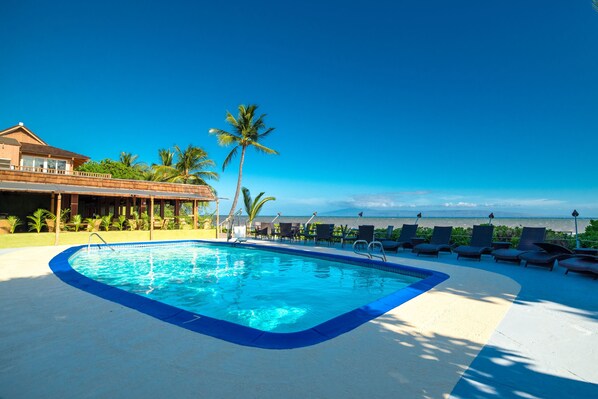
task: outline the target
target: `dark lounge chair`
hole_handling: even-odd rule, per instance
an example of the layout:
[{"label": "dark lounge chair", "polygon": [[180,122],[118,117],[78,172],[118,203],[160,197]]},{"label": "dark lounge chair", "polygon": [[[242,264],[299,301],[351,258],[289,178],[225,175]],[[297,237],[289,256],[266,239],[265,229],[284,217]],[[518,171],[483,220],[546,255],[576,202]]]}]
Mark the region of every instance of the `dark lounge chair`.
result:
[{"label": "dark lounge chair", "polygon": [[367,242],[368,244],[373,241],[374,241],[374,226],[372,225],[362,225],[358,226],[358,233],[356,239],[357,240],[363,240]]},{"label": "dark lounge chair", "polygon": [[375,240],[375,229],[373,225],[358,225],[358,231],[356,236],[351,238],[352,241],[354,241],[353,248],[360,248],[365,249],[371,242]]},{"label": "dark lounge chair", "polygon": [[417,224],[403,224],[399,237],[395,240],[382,240],[381,242],[383,247],[385,251],[393,251],[398,252],[399,248],[412,248],[412,238],[416,237],[416,234],[418,226]]},{"label": "dark lounge chair", "polygon": [[334,224],[317,224],[316,227],[315,243],[316,245],[321,241],[327,241],[329,246],[330,245],[331,245],[333,238],[333,236]]},{"label": "dark lounge chair", "polygon": [[271,235],[272,225],[271,223],[264,223],[256,222],[255,225],[254,236],[257,240],[258,236],[263,239],[263,237],[267,238]]},{"label": "dark lounge chair", "polygon": [[436,225],[433,230],[432,236],[429,243],[424,243],[416,245],[413,249],[413,252],[417,253],[418,257],[421,254],[438,255],[440,251],[444,251],[451,252],[450,242],[452,231],[452,226],[441,227]]},{"label": "dark lounge chair", "polygon": [[481,259],[481,255],[484,253],[488,253],[491,251],[492,247],[493,232],[494,226],[490,225],[475,225],[473,228],[472,237],[469,245],[461,245],[454,249],[457,254],[457,260],[461,257]]},{"label": "dark lounge chair", "polygon": [[516,249],[499,249],[492,251],[496,263],[500,260],[519,263],[520,264],[521,260],[520,255],[528,251],[534,251],[540,248],[534,244],[536,243],[543,242],[545,238],[546,229],[542,227],[539,228],[535,227],[524,227],[522,233],[519,244]]},{"label": "dark lounge chair", "polygon": [[291,242],[295,237],[295,229],[293,229],[292,223],[287,223],[281,222],[279,225],[280,230],[279,237],[281,241],[285,238],[290,240]]},{"label": "dark lounge chair", "polygon": [[525,262],[525,268],[528,264],[550,268],[552,272],[555,262],[563,260],[573,256],[573,251],[569,250],[569,249],[559,245],[550,243],[540,243],[541,242],[534,244],[542,250],[524,252],[518,257]]},{"label": "dark lounge chair", "polygon": [[566,275],[570,271],[578,273],[590,275],[594,277],[594,279],[598,279],[598,256],[588,255],[575,255],[559,262],[559,266],[565,267],[567,269],[565,273]]}]

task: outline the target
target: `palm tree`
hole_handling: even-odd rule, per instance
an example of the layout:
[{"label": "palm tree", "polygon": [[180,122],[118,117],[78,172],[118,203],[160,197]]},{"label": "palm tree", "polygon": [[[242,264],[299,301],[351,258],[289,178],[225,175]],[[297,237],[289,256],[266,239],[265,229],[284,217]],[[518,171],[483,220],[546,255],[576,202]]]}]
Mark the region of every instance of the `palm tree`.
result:
[{"label": "palm tree", "polygon": [[158,149],[158,155],[160,159],[161,164],[152,164],[151,169],[148,174],[147,179],[153,181],[167,181],[169,177],[173,174],[174,170],[173,165],[174,157],[175,153],[170,149]]},{"label": "palm tree", "polygon": [[168,181],[178,183],[208,185],[205,180],[213,179],[218,181],[219,175],[215,172],[205,169],[215,166],[215,162],[208,158],[207,152],[201,148],[193,146],[190,143],[185,150],[181,150],[176,144],[174,147],[177,161],[174,167],[174,173],[169,176]]},{"label": "palm tree", "polygon": [[119,162],[123,164],[128,167],[134,167],[136,159],[138,158],[138,155],[133,155],[132,153],[122,152],[121,151],[119,158]]},{"label": "palm tree", "polygon": [[[201,148],[190,145],[184,150],[175,145],[174,151],[168,150],[159,150],[159,155],[162,161],[162,165],[152,165],[153,173],[151,179],[155,181],[163,181],[177,183],[208,185],[206,181],[210,179],[218,180],[219,177],[217,173],[206,169],[215,166],[215,162],[208,158],[207,152]],[[176,155],[176,164],[172,163]]]},{"label": "palm tree", "polygon": [[161,163],[162,166],[172,166],[174,158],[174,152],[170,149],[160,149],[159,148],[158,153]]},{"label": "palm tree", "polygon": [[[227,111],[226,121],[234,128],[232,133],[220,129],[212,128],[208,132],[217,136],[219,145],[224,146],[235,145],[224,161],[222,169],[225,170],[232,160],[237,154],[240,148],[241,152],[236,190],[231,208],[228,217],[232,221],[232,216],[236,207],[241,188],[242,172],[246,150],[250,146],[261,152],[268,154],[279,154],[273,149],[264,146],[258,142],[267,137],[275,128],[266,128],[264,121],[265,113],[256,118],[255,114],[258,107],[257,105],[238,105],[239,114],[236,118],[229,112]],[[230,228],[227,236],[230,240],[231,234]]]},{"label": "palm tree", "polygon": [[266,202],[276,200],[276,197],[269,197],[261,198],[266,192],[262,192],[253,200],[252,200],[250,192],[246,187],[242,187],[242,191],[244,200],[245,209],[248,216],[248,225],[250,229],[253,221],[257,216]]}]

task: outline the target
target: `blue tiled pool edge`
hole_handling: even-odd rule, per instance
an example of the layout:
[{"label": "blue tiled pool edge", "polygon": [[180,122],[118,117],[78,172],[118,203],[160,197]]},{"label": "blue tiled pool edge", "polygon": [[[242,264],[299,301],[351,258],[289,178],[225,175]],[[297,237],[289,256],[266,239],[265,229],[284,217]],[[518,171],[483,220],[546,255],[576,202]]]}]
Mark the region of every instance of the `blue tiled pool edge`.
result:
[{"label": "blue tiled pool edge", "polygon": [[[424,293],[450,277],[446,274],[429,270],[365,259],[361,260],[348,256],[315,252],[301,249],[266,246],[255,244],[243,243],[243,247],[321,258],[388,270],[393,269],[422,276],[422,280],[392,294],[329,320],[310,329],[298,332],[286,333],[267,332],[229,322],[200,315],[101,283],[87,277],[72,269],[68,261],[71,256],[86,245],[74,246],[55,256],[49,263],[50,268],[57,277],[67,284],[102,298],[138,311],[158,319],[192,331],[241,345],[266,349],[291,349],[314,345],[336,337],[354,329],[363,324],[378,317],[415,297]],[[213,245],[237,245],[232,243],[216,242],[197,240],[110,244],[111,246],[156,245],[190,243],[201,243]]]}]

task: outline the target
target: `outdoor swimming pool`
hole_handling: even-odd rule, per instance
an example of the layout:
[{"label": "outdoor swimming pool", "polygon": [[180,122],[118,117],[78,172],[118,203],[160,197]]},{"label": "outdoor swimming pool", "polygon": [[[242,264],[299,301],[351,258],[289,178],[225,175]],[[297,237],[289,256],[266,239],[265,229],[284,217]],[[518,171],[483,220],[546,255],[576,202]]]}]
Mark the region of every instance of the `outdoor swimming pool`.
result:
[{"label": "outdoor swimming pool", "polygon": [[240,344],[268,348],[290,348],[310,345],[332,338],[352,329],[380,315],[427,290],[449,276],[439,273],[366,260],[362,261],[347,257],[309,253],[305,251],[249,245],[236,246],[193,241],[181,242],[114,245],[114,250],[94,245],[89,252],[85,246],[71,248],[52,260],[51,266],[57,276],[71,285],[185,328]]}]

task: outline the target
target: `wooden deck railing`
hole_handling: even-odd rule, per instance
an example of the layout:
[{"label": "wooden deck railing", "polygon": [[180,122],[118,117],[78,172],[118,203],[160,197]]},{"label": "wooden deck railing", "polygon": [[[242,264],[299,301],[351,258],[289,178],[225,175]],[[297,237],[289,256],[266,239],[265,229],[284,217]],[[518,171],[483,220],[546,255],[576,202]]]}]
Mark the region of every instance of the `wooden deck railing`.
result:
[{"label": "wooden deck railing", "polygon": [[106,178],[110,179],[112,177],[111,174],[98,173],[75,171],[71,171],[51,169],[37,167],[21,166],[17,166],[11,165],[10,170],[21,171],[25,172],[38,173],[54,174],[61,175],[67,175],[87,177],[98,178]]}]

